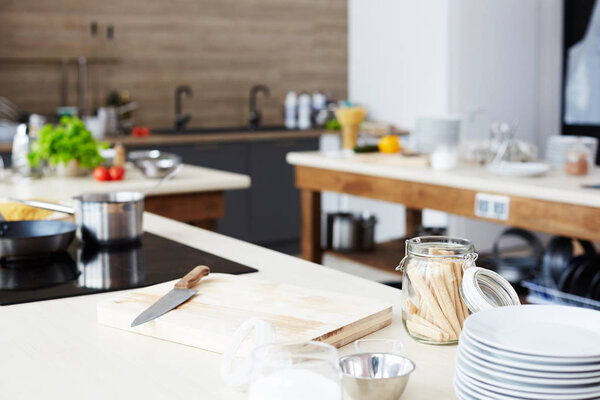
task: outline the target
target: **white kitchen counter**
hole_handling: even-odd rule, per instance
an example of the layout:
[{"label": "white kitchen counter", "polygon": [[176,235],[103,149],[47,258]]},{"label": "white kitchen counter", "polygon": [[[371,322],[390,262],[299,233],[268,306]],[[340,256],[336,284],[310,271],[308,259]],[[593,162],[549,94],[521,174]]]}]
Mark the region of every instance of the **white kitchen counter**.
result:
[{"label": "white kitchen counter", "polygon": [[[233,399],[244,399],[245,395],[226,386],[221,379],[219,371],[221,355],[100,325],[96,321],[96,303],[114,296],[115,292],[0,307],[0,377],[0,399],[144,399]],[[416,367],[402,400],[433,399],[454,399],[453,380],[456,346],[431,346],[418,343],[407,336],[401,322],[399,290],[214,233],[150,214],[146,214],[144,224],[148,231],[256,268],[261,272],[252,275],[261,279],[385,300],[394,304],[394,319],[392,325],[370,336],[374,338],[394,338],[403,341],[408,356],[416,362]],[[352,353],[351,345],[341,349],[342,354]]]},{"label": "white kitchen counter", "polygon": [[[82,177],[71,178],[51,176],[38,179],[23,179],[10,175],[0,180],[0,198],[40,198],[60,200],[67,200],[82,193],[93,192],[122,191],[145,191],[154,186],[159,180],[147,178],[138,170],[128,163],[125,180],[119,181],[98,182],[90,175]],[[182,193],[217,191],[236,189],[242,189],[250,187],[250,178],[245,175],[194,166],[186,164],[177,176],[162,185],[150,195],[160,195]]]},{"label": "white kitchen counter", "polygon": [[435,171],[430,168],[400,166],[393,161],[395,155],[386,155],[380,154],[374,155],[362,154],[358,155],[335,152],[324,153],[318,152],[306,152],[298,153],[292,152],[287,155],[287,160],[290,164],[394,179],[479,191],[497,193],[535,199],[600,208],[600,189],[581,188],[581,184],[600,184],[600,168],[596,167],[588,175],[581,177],[570,176],[561,171],[553,170],[545,176],[521,178],[500,176],[492,174],[484,167],[463,166],[451,171]]}]

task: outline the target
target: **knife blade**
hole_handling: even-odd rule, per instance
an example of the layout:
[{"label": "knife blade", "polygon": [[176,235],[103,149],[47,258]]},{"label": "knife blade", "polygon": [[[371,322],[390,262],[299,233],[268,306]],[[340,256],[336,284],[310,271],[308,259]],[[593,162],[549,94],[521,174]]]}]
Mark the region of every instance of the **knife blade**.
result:
[{"label": "knife blade", "polygon": [[185,302],[195,295],[198,291],[193,288],[198,284],[201,279],[209,274],[210,270],[208,266],[197,266],[177,282],[172,290],[159,299],[135,318],[130,327],[134,327],[143,324],[159,317],[167,313]]}]

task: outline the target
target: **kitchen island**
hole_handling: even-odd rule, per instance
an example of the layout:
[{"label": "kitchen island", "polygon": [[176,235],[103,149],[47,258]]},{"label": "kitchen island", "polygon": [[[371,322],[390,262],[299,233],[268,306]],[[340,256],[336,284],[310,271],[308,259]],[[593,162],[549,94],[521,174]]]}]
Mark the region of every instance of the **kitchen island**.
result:
[{"label": "kitchen island", "polygon": [[[0,397],[13,400],[39,398],[76,399],[138,398],[159,399],[244,399],[245,395],[225,385],[219,374],[221,355],[100,325],[96,319],[96,306],[100,302],[113,297],[116,293],[100,294],[0,307],[2,361],[0,365],[0,373],[4,377]],[[247,276],[272,281],[383,300],[393,304],[393,323],[369,337],[398,339],[404,343],[407,356],[416,362],[416,367],[402,400],[454,399],[453,380],[456,346],[433,346],[421,344],[409,338],[402,327],[400,290],[356,277],[238,240],[147,213],[143,222],[147,231],[258,269],[260,272]],[[355,350],[349,344],[340,350],[341,354],[349,354]]]},{"label": "kitchen island", "polygon": [[[224,190],[245,189],[250,187],[250,178],[245,175],[189,165],[185,165],[176,177],[163,184],[150,194],[145,201],[145,210],[151,212],[208,229],[216,230],[217,220],[225,214]],[[143,192],[152,188],[159,180],[145,178],[142,173],[131,165],[127,165],[125,179],[121,181],[98,182],[90,176],[70,177],[47,176],[40,179],[22,179],[10,175],[0,182],[0,200],[9,198],[22,199],[38,198],[62,202],[69,201],[72,197],[83,193],[117,191],[139,191]]]},{"label": "kitchen island", "polygon": [[[380,154],[358,155],[341,153],[295,152],[288,154],[287,161],[295,166],[296,186],[301,190],[302,224],[302,255],[305,259],[319,263],[322,256],[320,236],[321,232],[321,220],[320,199],[322,191],[331,191],[399,203],[406,206],[406,237],[415,236],[415,227],[421,223],[421,210],[426,208],[526,229],[594,241],[600,240],[600,234],[597,227],[600,223],[600,190],[581,186],[600,184],[600,168],[595,168],[586,176],[568,176],[564,172],[552,170],[547,175],[538,177],[511,177],[494,175],[484,167],[462,166],[452,171],[435,171],[428,167],[413,167],[401,166],[395,159],[400,156]],[[497,199],[503,210],[497,217],[490,218],[479,206],[477,199]]]}]

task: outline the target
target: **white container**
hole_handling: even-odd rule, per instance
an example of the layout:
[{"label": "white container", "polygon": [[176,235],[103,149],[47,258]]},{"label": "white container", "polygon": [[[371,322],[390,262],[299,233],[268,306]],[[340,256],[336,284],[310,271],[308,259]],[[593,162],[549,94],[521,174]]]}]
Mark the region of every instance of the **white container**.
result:
[{"label": "white container", "polygon": [[290,90],[286,95],[284,106],[285,110],[285,127],[288,129],[295,129],[296,127],[297,119],[296,114],[298,101],[296,92]]},{"label": "white container", "polygon": [[298,103],[298,115],[297,128],[303,130],[307,130],[311,128],[311,113],[312,109],[311,102],[311,95],[304,93],[299,96]]},{"label": "white container", "polygon": [[582,143],[590,152],[590,157],[588,161],[588,165],[593,166],[595,163],[598,146],[598,139],[594,137],[563,135],[553,135],[548,138],[546,150],[546,162],[552,166],[560,170],[563,170],[565,165],[567,151],[580,139]]},{"label": "white container", "polygon": [[432,169],[437,170],[443,171],[455,169],[458,165],[459,154],[458,153],[458,148],[454,147],[438,146],[435,151],[431,154],[430,158]]},{"label": "white container", "polygon": [[416,151],[424,153],[430,153],[436,150],[438,146],[458,147],[460,138],[461,120],[459,116],[448,115],[450,116],[430,117],[421,117],[417,118],[415,128],[411,135],[412,145]]}]

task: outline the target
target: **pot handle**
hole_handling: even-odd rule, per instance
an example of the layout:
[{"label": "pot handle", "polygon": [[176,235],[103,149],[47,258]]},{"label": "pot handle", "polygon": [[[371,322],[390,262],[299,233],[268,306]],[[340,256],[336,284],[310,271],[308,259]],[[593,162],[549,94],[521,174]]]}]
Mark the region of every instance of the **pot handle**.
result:
[{"label": "pot handle", "polygon": [[34,200],[27,200],[15,199],[9,198],[9,200],[23,204],[29,206],[42,209],[64,213],[73,215],[75,212],[74,208],[67,206],[59,204],[53,203]]}]

